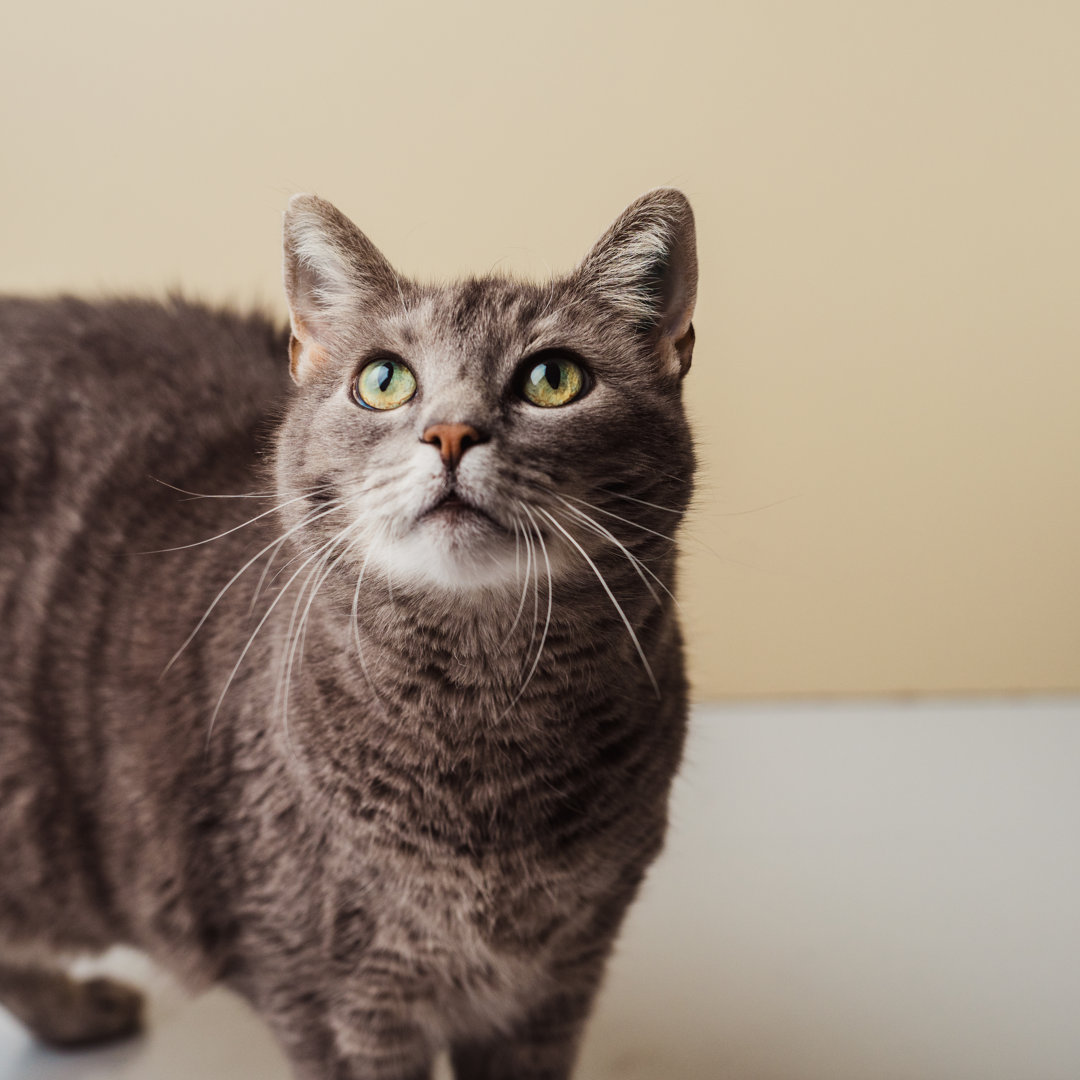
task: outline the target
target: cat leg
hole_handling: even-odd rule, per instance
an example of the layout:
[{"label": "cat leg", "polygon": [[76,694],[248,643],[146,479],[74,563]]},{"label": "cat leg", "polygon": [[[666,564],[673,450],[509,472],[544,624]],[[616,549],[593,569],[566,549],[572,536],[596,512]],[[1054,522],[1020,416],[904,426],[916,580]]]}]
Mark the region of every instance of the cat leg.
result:
[{"label": "cat leg", "polygon": [[343,1012],[334,1018],[336,1055],[334,1080],[431,1080],[433,1054],[427,1042],[412,1023],[395,1012],[384,1008],[364,1007]]},{"label": "cat leg", "polygon": [[296,1080],[431,1080],[433,1059],[426,1049],[416,1044],[376,1046],[370,1038],[365,1049],[359,1052],[336,1046],[317,1056],[312,1054],[309,1047],[298,1047],[286,1037],[282,1039]]},{"label": "cat leg", "polygon": [[143,997],[140,992],[120,982],[105,978],[94,978],[83,981],[74,979],[62,972],[38,967],[12,967],[0,964],[0,1003],[25,1025],[39,1041],[58,1048],[86,1047],[115,1041],[135,1035],[143,1028]]},{"label": "cat leg", "polygon": [[[274,996],[274,1007],[264,1014],[284,1048],[298,1080],[430,1080],[434,1054],[419,1030],[396,1010],[375,1006],[358,1007],[355,1002],[337,1002],[327,1009],[316,996],[285,994]],[[271,1003],[264,996],[261,1005],[264,1010]]]},{"label": "cat leg", "polygon": [[583,993],[565,993],[554,995],[533,1011],[509,1033],[486,1041],[457,1044],[452,1051],[455,1080],[569,1080],[577,1054],[581,1033],[591,1005],[592,991]]},{"label": "cat leg", "polygon": [[629,898],[628,893],[620,893],[599,909],[582,935],[565,943],[551,973],[551,991],[534,1002],[508,1031],[484,1039],[464,1040],[454,1044],[450,1052],[456,1080],[570,1080],[578,1053],[582,1034],[603,975],[604,967]]}]

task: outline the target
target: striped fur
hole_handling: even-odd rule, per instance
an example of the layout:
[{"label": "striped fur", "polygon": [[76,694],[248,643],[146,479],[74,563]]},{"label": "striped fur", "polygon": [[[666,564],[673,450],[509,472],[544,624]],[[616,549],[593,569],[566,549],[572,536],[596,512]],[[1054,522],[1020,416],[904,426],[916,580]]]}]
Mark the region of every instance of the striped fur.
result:
[{"label": "striped fur", "polygon": [[[439,1050],[450,1048],[459,1080],[565,1080],[621,918],[664,839],[667,796],[683,745],[687,693],[675,610],[675,533],[691,496],[694,458],[681,400],[696,277],[692,216],[681,194],[660,190],[631,206],[575,271],[541,286],[492,277],[438,287],[405,280],[337,210],[309,195],[294,199],[286,218],[286,288],[290,303],[294,386],[288,378],[289,329],[185,303],[0,300],[0,859],[0,997],[43,1038],[72,1044],[120,1036],[136,1026],[138,1001],[119,987],[71,983],[58,959],[124,942],[146,950],[196,987],[222,982],[244,995],[272,1026],[302,1079],[423,1080]],[[522,358],[553,348],[572,351],[591,371],[592,389],[571,405],[540,410],[514,393]],[[407,360],[419,381],[416,399],[390,413],[364,411],[350,397],[351,380],[367,358],[390,352]],[[423,431],[453,421],[484,433],[450,476]],[[434,521],[424,511],[451,488],[486,516]]]}]

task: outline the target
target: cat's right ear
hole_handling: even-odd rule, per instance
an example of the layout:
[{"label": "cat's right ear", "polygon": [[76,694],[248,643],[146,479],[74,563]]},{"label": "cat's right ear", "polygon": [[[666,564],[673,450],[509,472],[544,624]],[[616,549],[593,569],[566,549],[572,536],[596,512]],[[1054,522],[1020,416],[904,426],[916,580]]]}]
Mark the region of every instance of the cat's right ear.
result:
[{"label": "cat's right ear", "polygon": [[697,287],[697,265],[694,215],[685,195],[674,188],[659,188],[645,194],[627,208],[600,239],[576,271],[577,280],[597,294],[644,335],[663,366],[673,376],[682,378],[690,367],[694,343],[693,316]]},{"label": "cat's right ear", "polygon": [[398,278],[390,263],[357,227],[331,204],[311,194],[296,194],[290,200],[284,215],[283,245],[285,290],[291,319],[290,368],[293,379],[300,385],[323,367],[350,324],[368,302],[397,288]]}]

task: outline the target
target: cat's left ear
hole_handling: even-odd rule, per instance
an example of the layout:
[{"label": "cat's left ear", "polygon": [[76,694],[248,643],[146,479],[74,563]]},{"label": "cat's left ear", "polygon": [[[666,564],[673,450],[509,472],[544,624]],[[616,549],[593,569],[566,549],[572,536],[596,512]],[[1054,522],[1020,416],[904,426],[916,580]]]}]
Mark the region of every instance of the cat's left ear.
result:
[{"label": "cat's left ear", "polygon": [[697,265],[694,215],[685,194],[673,188],[663,188],[648,192],[629,206],[604,234],[578,268],[574,276],[586,286],[596,291],[650,338],[659,357],[670,372],[681,377],[690,367],[694,342],[692,320],[697,288]]},{"label": "cat's left ear", "polygon": [[302,383],[326,364],[363,308],[380,296],[393,295],[398,286],[397,273],[373,243],[343,214],[330,203],[312,194],[293,195],[284,214],[284,283],[291,319],[290,369],[295,382]]}]

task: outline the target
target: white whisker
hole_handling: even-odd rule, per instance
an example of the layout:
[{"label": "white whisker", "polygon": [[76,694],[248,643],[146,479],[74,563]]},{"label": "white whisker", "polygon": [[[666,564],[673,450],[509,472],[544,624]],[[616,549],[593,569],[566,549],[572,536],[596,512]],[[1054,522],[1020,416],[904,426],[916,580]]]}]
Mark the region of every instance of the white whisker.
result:
[{"label": "white whisker", "polygon": [[[548,607],[544,626],[537,652],[531,667],[514,696],[503,710],[492,720],[492,727],[496,726],[513,708],[523,695],[539,664],[550,625],[553,603],[553,591],[550,565],[542,535],[527,506],[518,499],[518,505],[528,517],[531,524],[542,547],[547,570],[548,588]],[[534,617],[533,633],[526,651],[528,657],[535,635],[535,624],[538,620]],[[522,531],[531,553],[531,540],[527,530]],[[538,583],[538,565],[537,561],[534,577],[534,583]],[[534,594],[538,605],[538,584]],[[528,567],[526,573],[526,586],[528,581]]]},{"label": "white whisker", "polygon": [[[305,580],[293,609],[286,641],[286,662],[284,668],[284,681],[280,704],[285,735],[288,741],[288,713],[292,674],[294,660],[302,669],[308,621],[315,598],[319,590],[354,543],[355,539],[349,542],[335,558],[334,550],[340,542],[358,529],[358,523],[354,520],[336,534],[324,554]],[[293,628],[298,608],[310,585],[310,590],[306,605],[294,632]]]},{"label": "white whisker", "polygon": [[635,631],[626,614],[611,590],[599,569],[579,542],[548,512],[538,506],[537,511],[545,516],[570,542],[579,552],[590,567],[614,606],[627,629],[655,692],[659,699],[661,696],[659,686]]},{"label": "white whisker", "polygon": [[607,529],[601,525],[584,512],[574,507],[564,499],[557,496],[578,519],[583,521],[587,526],[599,535],[607,539],[615,545],[628,560],[656,602],[661,601],[652,585],[645,575],[649,575],[672,600],[678,607],[678,602],[672,592],[657,574],[635,555]]},{"label": "white whisker", "polygon": [[340,502],[303,519],[261,550],[246,563],[218,593],[194,628],[164,668],[160,677],[166,675],[205,623],[214,609],[235,582],[260,558],[268,551],[282,543],[300,529],[322,518],[343,508],[344,504]]},{"label": "white whisker", "polygon": [[136,554],[160,554],[185,550],[205,545],[236,532],[270,515],[275,513],[296,502],[309,497],[308,493],[304,493],[271,508],[227,530],[209,538],[191,543],[168,548],[132,553]]},{"label": "white whisker", "polygon": [[[207,747],[210,742],[218,713],[238,670],[260,631],[280,601],[286,594],[290,586],[309,564],[326,550],[329,544],[320,548],[306,559],[288,580],[286,584],[270,604],[247,641],[232,669],[218,699],[210,719],[207,736]],[[336,542],[332,540],[330,544]]]},{"label": "white whisker", "polygon": [[605,488],[599,489],[608,495],[655,509],[667,513],[678,515],[682,514],[682,510],[665,507],[655,503],[632,496],[610,490]]},{"label": "white whisker", "polygon": [[[375,703],[385,718],[389,721],[389,715],[381,696],[376,688],[367,665],[359,628],[359,598],[362,584],[374,544],[369,545],[359,571],[351,608],[351,622],[361,670],[374,698]],[[388,528],[385,524],[382,529],[383,533],[388,532]]]},{"label": "white whisker", "polygon": [[620,521],[633,527],[674,544],[676,543],[675,538],[647,527],[630,519],[623,517],[578,497],[568,496],[571,500],[589,508],[604,515]]},{"label": "white whisker", "polygon": [[519,501],[519,505],[529,518],[536,530],[536,535],[545,561],[548,587],[548,602],[544,625],[535,659],[520,689],[511,706],[519,699],[532,678],[539,664],[550,626],[553,604],[553,590],[551,566],[548,554],[542,533],[535,521],[530,510],[526,504]]},{"label": "white whisker", "polygon": [[[508,642],[518,624],[523,611],[528,589],[528,582],[531,563],[531,545],[527,550],[527,559],[522,591],[515,617],[506,635],[506,639]],[[514,518],[515,534],[515,574],[520,577],[520,564],[519,551],[522,527],[519,519]]]},{"label": "white whisker", "polygon": [[279,498],[283,495],[308,495],[324,489],[325,486],[308,489],[302,491],[272,490],[265,492],[257,492],[226,494],[214,494],[194,492],[177,486],[155,477],[151,476],[148,478],[156,483],[194,499],[240,499],[245,498],[258,499]]},{"label": "white whisker", "polygon": [[[522,533],[526,541],[529,560],[526,570],[526,576],[523,588],[527,589],[529,581],[529,573],[531,568],[533,583],[533,615],[530,638],[525,650],[525,660],[522,666],[527,662],[536,638],[537,627],[539,619],[539,561],[532,535],[528,529]],[[535,525],[530,517],[531,528],[535,530]]]}]

